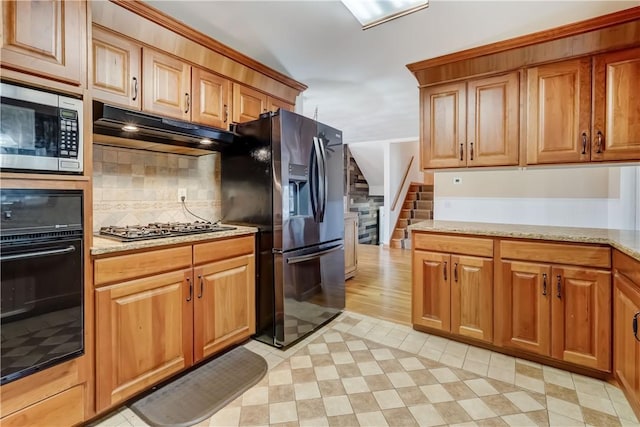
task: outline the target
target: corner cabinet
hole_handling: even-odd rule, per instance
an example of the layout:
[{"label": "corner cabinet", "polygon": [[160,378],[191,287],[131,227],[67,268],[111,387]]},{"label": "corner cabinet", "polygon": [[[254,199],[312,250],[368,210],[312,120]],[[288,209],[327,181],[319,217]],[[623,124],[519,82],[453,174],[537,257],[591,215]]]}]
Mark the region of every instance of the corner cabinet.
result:
[{"label": "corner cabinet", "polygon": [[105,410],[181,371],[229,346],[248,338],[255,331],[254,304],[254,238],[251,236],[101,258],[94,261],[94,283],[96,287],[96,408],[98,412]]},{"label": "corner cabinet", "polygon": [[274,112],[281,108],[290,111],[294,111],[294,105],[269,96],[252,88],[234,82],[233,87],[233,113],[232,118],[234,122],[239,123],[258,119],[261,113]]},{"label": "corner cabinet", "polygon": [[0,36],[1,45],[0,54],[2,66],[10,69],[75,85],[85,85],[86,77],[87,3],[83,1],[69,0],[39,1],[28,1],[8,0],[2,2],[2,24]]},{"label": "corner cabinet", "polygon": [[615,250],[613,257],[614,275],[613,319],[614,353],[614,374],[620,383],[629,401],[637,414],[640,414],[640,332],[639,328],[640,318],[640,262],[633,259]]},{"label": "corner cabinet", "polygon": [[413,259],[412,320],[414,324],[471,338],[481,341],[491,342],[493,338],[493,304],[492,300],[493,288],[493,241],[489,239],[432,234],[428,235],[414,232],[412,237]]},{"label": "corner cabinet", "polygon": [[488,166],[518,165],[519,119],[519,72],[509,74],[442,85],[421,88],[422,156],[422,169]]},{"label": "corner cabinet", "polygon": [[611,294],[610,249],[606,247],[502,240],[500,244],[500,276],[496,279],[495,304],[496,344],[503,347],[522,350],[563,361],[607,372],[611,372]]}]

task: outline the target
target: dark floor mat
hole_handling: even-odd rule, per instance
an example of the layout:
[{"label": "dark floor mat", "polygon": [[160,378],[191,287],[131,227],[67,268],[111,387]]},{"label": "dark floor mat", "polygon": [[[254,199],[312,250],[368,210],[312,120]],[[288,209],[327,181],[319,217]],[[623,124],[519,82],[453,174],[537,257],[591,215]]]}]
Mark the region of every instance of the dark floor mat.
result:
[{"label": "dark floor mat", "polygon": [[266,361],[260,356],[242,347],[238,347],[203,365],[189,373],[166,385],[130,405],[131,409],[146,422],[153,426],[190,426],[208,418],[216,412],[263,378],[268,368]]}]

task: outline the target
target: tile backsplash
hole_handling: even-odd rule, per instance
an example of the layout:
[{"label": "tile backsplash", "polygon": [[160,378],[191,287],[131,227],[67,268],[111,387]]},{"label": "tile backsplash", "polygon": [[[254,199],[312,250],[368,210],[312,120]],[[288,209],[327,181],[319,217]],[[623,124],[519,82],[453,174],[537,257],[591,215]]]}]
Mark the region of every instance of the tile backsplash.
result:
[{"label": "tile backsplash", "polygon": [[177,154],[152,152],[94,144],[93,203],[93,219],[94,231],[105,225],[131,225],[155,222],[194,221],[199,220],[186,211],[178,200],[178,189],[187,189],[186,204],[187,208],[200,217],[213,221],[218,220],[221,214],[220,185],[220,157],[218,153],[196,157]]}]

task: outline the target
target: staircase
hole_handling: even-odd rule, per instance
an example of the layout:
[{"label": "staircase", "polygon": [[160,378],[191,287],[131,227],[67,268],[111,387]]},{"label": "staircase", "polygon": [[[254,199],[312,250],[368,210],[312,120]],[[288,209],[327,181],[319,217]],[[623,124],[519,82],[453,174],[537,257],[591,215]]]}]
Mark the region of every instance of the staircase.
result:
[{"label": "staircase", "polygon": [[395,228],[390,240],[390,247],[409,249],[411,248],[410,236],[407,230],[408,225],[425,220],[433,219],[433,185],[424,185],[412,183],[409,188]]}]

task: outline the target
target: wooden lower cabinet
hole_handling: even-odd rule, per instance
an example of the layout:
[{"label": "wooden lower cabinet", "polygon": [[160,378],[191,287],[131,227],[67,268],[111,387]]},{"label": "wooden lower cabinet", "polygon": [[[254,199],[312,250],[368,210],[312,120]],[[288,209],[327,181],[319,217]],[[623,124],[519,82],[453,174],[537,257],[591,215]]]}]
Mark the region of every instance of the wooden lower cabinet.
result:
[{"label": "wooden lower cabinet", "polygon": [[[493,336],[493,259],[485,257],[454,254],[422,250],[421,247],[445,249],[447,243],[434,239],[423,241],[414,238],[413,263],[413,297],[412,318],[414,324],[491,343]],[[488,245],[490,251],[493,244],[491,240],[485,240],[472,238],[467,241],[456,241],[460,251],[476,252],[477,247],[473,246],[479,241],[482,247]]]},{"label": "wooden lower cabinet", "polygon": [[233,344],[243,341],[255,332],[255,296],[254,237],[250,236],[164,249],[153,250],[98,259],[94,261],[95,283],[103,285],[96,289],[96,411],[101,412],[119,403]]},{"label": "wooden lower cabinet", "polygon": [[344,234],[345,260],[345,280],[355,276],[357,269],[357,256],[358,234],[358,214],[354,212],[345,213]]},{"label": "wooden lower cabinet", "polygon": [[78,425],[84,421],[84,414],[85,396],[84,385],[81,384],[17,411],[1,419],[0,424],[5,427],[40,426],[44,427],[53,426],[67,426]]},{"label": "wooden lower cabinet", "polygon": [[636,414],[640,417],[640,330],[638,330],[640,321],[640,263],[618,252],[614,252],[614,292],[613,303],[614,375],[621,385]]},{"label": "wooden lower cabinet", "polygon": [[[521,242],[502,242],[502,259],[499,266],[500,276],[496,282],[495,304],[496,345],[521,350],[606,372],[611,372],[611,274],[609,270],[583,266],[557,265],[551,263],[556,253],[565,261],[580,263],[583,256],[591,255],[594,262],[604,265],[610,262],[609,249],[597,248],[593,251],[587,246],[574,247],[570,245]],[[515,255],[524,258],[512,260],[508,258]]]}]

